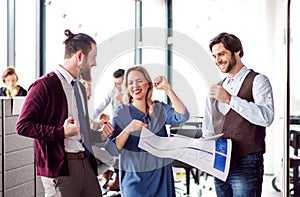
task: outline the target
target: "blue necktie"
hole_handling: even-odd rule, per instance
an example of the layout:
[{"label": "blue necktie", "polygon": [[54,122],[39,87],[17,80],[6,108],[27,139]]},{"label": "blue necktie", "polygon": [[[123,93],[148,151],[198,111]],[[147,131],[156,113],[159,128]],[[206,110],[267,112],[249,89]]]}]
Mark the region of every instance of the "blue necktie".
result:
[{"label": "blue necktie", "polygon": [[90,143],[89,138],[87,125],[85,115],[84,117],[84,112],[83,108],[82,101],[79,91],[78,86],[79,85],[77,80],[73,80],[72,83],[72,85],[74,90],[74,94],[76,98],[77,107],[78,113],[79,122],[80,126],[80,131],[83,136],[83,142],[85,149],[85,153],[86,153],[88,157],[90,153]]}]

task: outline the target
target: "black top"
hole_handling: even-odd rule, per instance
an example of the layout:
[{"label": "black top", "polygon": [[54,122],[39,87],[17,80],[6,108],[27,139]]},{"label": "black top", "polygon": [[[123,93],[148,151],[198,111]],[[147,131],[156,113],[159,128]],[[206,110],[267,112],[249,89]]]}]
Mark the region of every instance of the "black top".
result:
[{"label": "black top", "polygon": [[[19,89],[19,91],[17,95],[15,96],[26,96],[27,94],[27,90],[26,90],[22,87],[18,85]],[[0,90],[0,96],[11,96],[7,94],[7,88],[5,87],[1,87]]]}]

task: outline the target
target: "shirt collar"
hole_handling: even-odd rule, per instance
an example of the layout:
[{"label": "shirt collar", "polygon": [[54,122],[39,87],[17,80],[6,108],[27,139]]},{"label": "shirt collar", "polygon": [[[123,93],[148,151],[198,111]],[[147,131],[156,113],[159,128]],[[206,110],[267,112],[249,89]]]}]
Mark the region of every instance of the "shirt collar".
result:
[{"label": "shirt collar", "polygon": [[229,83],[231,81],[238,80],[242,80],[245,76],[248,71],[249,71],[246,66],[243,66],[239,72],[232,78],[231,78],[227,76],[225,79],[224,83]]},{"label": "shirt collar", "polygon": [[65,68],[60,65],[58,66],[57,66],[55,71],[57,71],[56,73],[60,74],[70,85],[71,83],[74,79],[74,77],[66,70],[65,69]]}]

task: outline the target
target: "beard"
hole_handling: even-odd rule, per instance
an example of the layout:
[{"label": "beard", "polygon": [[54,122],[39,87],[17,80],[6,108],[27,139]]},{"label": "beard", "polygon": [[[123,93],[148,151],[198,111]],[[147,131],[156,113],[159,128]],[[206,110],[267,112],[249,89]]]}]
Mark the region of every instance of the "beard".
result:
[{"label": "beard", "polygon": [[236,63],[236,59],[233,53],[231,56],[231,58],[228,65],[227,70],[226,68],[225,73],[229,73],[231,71],[233,71],[231,70],[235,67]]},{"label": "beard", "polygon": [[91,69],[89,65],[87,63],[86,59],[85,59],[80,66],[79,70],[79,74],[78,74],[80,78],[87,81],[91,81],[92,80],[91,77]]}]

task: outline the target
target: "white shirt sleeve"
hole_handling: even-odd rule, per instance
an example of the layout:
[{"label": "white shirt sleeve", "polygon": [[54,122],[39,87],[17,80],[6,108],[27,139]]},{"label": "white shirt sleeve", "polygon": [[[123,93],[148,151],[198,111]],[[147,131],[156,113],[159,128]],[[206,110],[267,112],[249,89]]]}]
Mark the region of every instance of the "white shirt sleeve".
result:
[{"label": "white shirt sleeve", "polygon": [[209,137],[214,135],[214,129],[212,123],[212,115],[211,102],[209,96],[207,96],[206,99],[206,104],[204,118],[202,124],[202,136],[205,137]]},{"label": "white shirt sleeve", "polygon": [[259,74],[254,78],[252,91],[254,102],[249,102],[236,96],[231,97],[230,105],[231,109],[235,110],[239,114],[250,122],[254,124],[259,125],[265,127],[269,126],[273,122],[274,116],[274,108],[272,88],[270,83],[268,79],[265,75]]},{"label": "white shirt sleeve", "polygon": [[113,88],[109,90],[107,94],[104,98],[100,103],[96,109],[93,116],[94,120],[97,120],[99,116],[111,102],[112,100],[112,98],[114,94],[114,88]]}]

